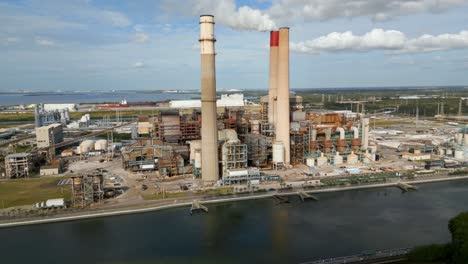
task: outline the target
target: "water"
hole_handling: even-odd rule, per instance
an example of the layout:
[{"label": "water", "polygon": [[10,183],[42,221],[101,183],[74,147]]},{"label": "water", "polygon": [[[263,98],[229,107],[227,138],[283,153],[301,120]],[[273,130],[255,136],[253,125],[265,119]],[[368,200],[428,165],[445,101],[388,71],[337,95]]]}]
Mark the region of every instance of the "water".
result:
[{"label": "water", "polygon": [[196,94],[159,93],[131,92],[118,91],[120,92],[88,92],[40,93],[0,93],[0,106],[7,105],[17,105],[22,104],[26,105],[38,103],[86,103],[119,102],[123,99],[125,99],[129,102],[136,102],[159,101],[169,100],[190,99],[193,97],[200,97]]},{"label": "water", "polygon": [[462,211],[468,211],[468,180],[420,185],[419,191],[403,193],[396,188],[389,188],[318,194],[319,202],[300,203],[298,199],[289,204],[276,205],[272,199],[209,205],[209,213],[190,216],[188,207],[164,211],[82,221],[60,223],[4,229],[0,229],[2,263],[179,263],[296,263],[328,257],[356,254],[366,250],[378,250],[400,248],[432,243],[441,243],[449,241],[450,235],[447,228],[448,220]]}]

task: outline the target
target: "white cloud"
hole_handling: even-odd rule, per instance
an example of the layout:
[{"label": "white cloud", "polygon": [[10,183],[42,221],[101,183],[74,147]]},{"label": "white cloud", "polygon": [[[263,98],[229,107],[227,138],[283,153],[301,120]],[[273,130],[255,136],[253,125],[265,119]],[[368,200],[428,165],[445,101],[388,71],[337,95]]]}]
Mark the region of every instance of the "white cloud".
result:
[{"label": "white cloud", "polygon": [[[164,0],[162,5],[165,10],[170,12],[179,13],[192,16],[194,15],[211,14],[216,17],[216,23],[220,23],[235,29],[244,30],[250,30],[267,31],[275,29],[276,25],[269,15],[259,9],[255,9],[248,6],[237,7],[234,0]],[[181,8],[182,5],[185,8]]]},{"label": "white cloud", "polygon": [[333,52],[356,51],[362,52],[376,50],[385,50],[397,53],[413,53],[439,51],[457,49],[464,49],[468,48],[468,31],[462,31],[457,34],[425,35],[415,38],[409,38],[402,32],[394,30],[373,29],[373,30],[363,35],[355,35],[350,31],[342,32],[335,32],[311,40],[295,43],[291,43],[291,50],[296,52],[317,54],[324,52]]},{"label": "white cloud", "polygon": [[41,38],[36,38],[35,41],[36,44],[42,46],[54,46],[56,45],[55,41],[49,39]]},{"label": "white cloud", "polygon": [[303,22],[328,20],[338,18],[369,17],[374,21],[385,21],[400,16],[419,13],[440,13],[455,7],[464,5],[468,2],[465,0],[272,0],[271,6],[266,9],[258,9],[247,6],[242,6],[238,7],[235,0],[163,0],[162,5],[163,9],[171,13],[177,13],[190,16],[204,14],[213,14],[216,18],[216,22],[220,23],[235,29],[244,30],[248,30],[269,31],[277,28],[276,24],[291,24],[295,22]]},{"label": "white cloud", "polygon": [[134,65],[133,63],[133,68],[144,68],[145,66],[145,64],[141,61],[136,62]]},{"label": "white cloud", "polygon": [[466,0],[358,0],[360,1],[352,0],[276,0],[267,13],[276,20],[284,22],[289,22],[293,20],[305,21],[324,20],[347,17],[350,18],[354,17],[367,16],[371,17],[375,21],[383,21],[399,16],[420,13],[440,13],[454,7],[466,4]]},{"label": "white cloud", "polygon": [[143,32],[137,32],[137,33],[133,35],[133,39],[135,42],[144,43],[148,41],[149,41],[149,35]]},{"label": "white cloud", "polygon": [[127,16],[122,13],[113,11],[105,10],[103,11],[99,11],[95,14],[104,22],[106,22],[114,26],[121,27],[126,27],[132,24],[130,20]]}]

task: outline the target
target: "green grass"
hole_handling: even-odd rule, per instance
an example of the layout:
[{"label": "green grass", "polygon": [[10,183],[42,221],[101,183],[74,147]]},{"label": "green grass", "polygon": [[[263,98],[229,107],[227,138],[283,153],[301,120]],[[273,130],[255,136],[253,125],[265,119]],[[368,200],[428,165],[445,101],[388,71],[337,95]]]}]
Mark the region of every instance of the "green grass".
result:
[{"label": "green grass", "polygon": [[68,185],[64,186],[57,186],[57,182],[61,179],[67,178],[65,177],[56,177],[52,178],[45,178],[23,179],[8,180],[0,183],[0,208],[5,207],[5,208],[10,207],[28,205],[54,198],[64,198],[68,201],[71,197],[70,187]]},{"label": "green grass", "polygon": [[34,121],[34,116],[32,112],[30,113],[0,113],[0,122],[4,122],[23,121]]}]

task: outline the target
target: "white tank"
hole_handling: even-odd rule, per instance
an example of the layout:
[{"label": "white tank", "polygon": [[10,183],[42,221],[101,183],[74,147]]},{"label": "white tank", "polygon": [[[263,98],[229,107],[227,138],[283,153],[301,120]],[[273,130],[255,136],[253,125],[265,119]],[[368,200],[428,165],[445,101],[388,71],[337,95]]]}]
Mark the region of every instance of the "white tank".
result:
[{"label": "white tank", "polygon": [[446,155],[448,156],[452,156],[453,154],[453,150],[451,148],[447,148],[449,149],[446,149]]},{"label": "white tank", "polygon": [[273,162],[276,163],[283,163],[284,161],[284,147],[282,143],[278,142],[277,142],[273,144]]},{"label": "white tank", "polygon": [[93,150],[94,150],[94,141],[92,140],[86,140],[82,142],[79,147],[80,151],[80,154],[84,154],[89,152]]},{"label": "white tank", "polygon": [[194,158],[194,164],[195,168],[201,168],[201,152],[197,151],[196,153],[195,151]]},{"label": "white tank", "polygon": [[315,165],[315,159],[313,158],[307,158],[306,161],[306,165],[310,167],[316,166]]},{"label": "white tank", "polygon": [[454,158],[457,159],[461,160],[464,159],[464,151],[460,149],[456,149],[458,150],[455,150]]},{"label": "white tank", "polygon": [[456,138],[456,143],[460,145],[463,144],[463,133],[457,133]]},{"label": "white tank", "polygon": [[347,159],[347,163],[350,165],[356,165],[358,161],[358,157],[355,153],[354,155],[354,152],[350,152],[352,153],[348,155]]},{"label": "white tank", "polygon": [[376,156],[374,155],[376,154],[370,154],[366,149],[366,151],[363,158],[363,162],[364,164],[368,164],[372,162],[370,161],[374,160],[372,159],[372,155]]},{"label": "white tank", "polygon": [[327,164],[328,162],[327,156],[326,158],[322,152],[321,155],[317,160],[317,166],[320,167]]},{"label": "white tank", "polygon": [[336,152],[336,155],[334,157],[334,163],[335,165],[339,165],[343,164],[343,158],[344,157],[340,156],[339,152]]},{"label": "white tank", "polygon": [[107,149],[107,140],[101,139],[102,140],[97,140],[94,145],[94,149],[98,151],[106,151]]}]

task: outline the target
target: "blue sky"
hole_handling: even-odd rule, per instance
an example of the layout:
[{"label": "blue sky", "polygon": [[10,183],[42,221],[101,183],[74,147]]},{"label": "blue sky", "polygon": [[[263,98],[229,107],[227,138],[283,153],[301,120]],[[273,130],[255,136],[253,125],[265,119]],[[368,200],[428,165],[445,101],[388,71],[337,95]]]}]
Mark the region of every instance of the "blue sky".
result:
[{"label": "blue sky", "polygon": [[362,0],[357,2],[353,0],[172,0],[106,1],[90,0],[27,0],[23,1],[0,1],[0,91],[27,90],[38,91],[71,90],[113,90],[199,89],[199,81],[198,16],[203,13],[215,14],[217,41],[217,89],[266,89],[268,85],[268,30],[283,26],[291,27],[291,88],[390,86],[468,85],[468,3],[464,0]]}]

